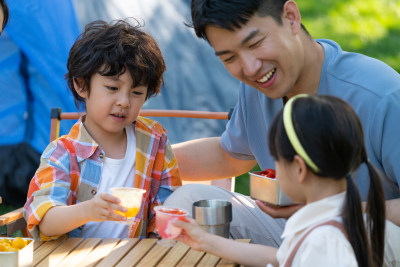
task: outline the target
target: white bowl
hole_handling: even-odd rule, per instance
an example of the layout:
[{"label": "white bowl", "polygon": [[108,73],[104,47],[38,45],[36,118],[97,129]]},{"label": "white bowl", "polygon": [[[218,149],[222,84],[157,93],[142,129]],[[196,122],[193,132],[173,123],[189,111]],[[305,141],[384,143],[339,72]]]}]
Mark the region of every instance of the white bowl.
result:
[{"label": "white bowl", "polygon": [[[33,262],[33,253],[34,243],[33,239],[29,238],[22,238],[29,241],[30,239],[30,243],[20,250],[15,252],[0,252],[0,266],[15,267],[25,267],[32,266]],[[7,237],[0,237],[0,239],[13,239],[15,238]]]},{"label": "white bowl", "polygon": [[290,199],[284,192],[279,185],[278,181],[274,178],[270,178],[262,175],[259,175],[264,171],[259,171],[257,172],[249,172],[250,178],[250,196],[254,199],[262,200],[271,204],[282,206],[293,204],[293,203]]}]

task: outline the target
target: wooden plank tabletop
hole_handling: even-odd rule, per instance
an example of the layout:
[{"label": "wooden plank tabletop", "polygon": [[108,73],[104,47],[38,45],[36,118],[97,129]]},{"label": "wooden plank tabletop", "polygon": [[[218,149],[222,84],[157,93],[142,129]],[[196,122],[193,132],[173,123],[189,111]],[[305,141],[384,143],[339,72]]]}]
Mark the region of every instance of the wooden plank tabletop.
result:
[{"label": "wooden plank tabletop", "polygon": [[[162,266],[239,266],[234,263],[207,253],[194,250],[184,244],[179,242],[172,247],[167,247],[157,244],[157,239],[123,239],[115,238],[111,239],[89,238],[85,239],[81,238],[60,238],[56,240],[45,242],[39,242],[35,241],[34,245],[33,266],[68,266],[66,267],[78,266]],[[248,242],[251,240],[237,240],[243,242]]]}]

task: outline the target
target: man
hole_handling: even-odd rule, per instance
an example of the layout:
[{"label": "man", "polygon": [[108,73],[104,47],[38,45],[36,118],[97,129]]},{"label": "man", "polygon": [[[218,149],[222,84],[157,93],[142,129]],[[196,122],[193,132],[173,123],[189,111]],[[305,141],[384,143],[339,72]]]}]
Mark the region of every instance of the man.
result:
[{"label": "man", "polygon": [[[236,176],[250,170],[257,162],[262,169],[274,168],[274,162],[268,151],[268,129],[276,113],[281,109],[288,98],[301,93],[314,94],[326,94],[339,97],[350,103],[360,118],[363,125],[369,160],[388,177],[385,189],[386,199],[396,199],[387,201],[387,218],[400,225],[400,196],[398,188],[400,181],[400,143],[398,139],[400,135],[400,125],[397,120],[400,116],[400,75],[384,63],[362,55],[342,51],[338,44],[329,40],[313,40],[302,24],[299,11],[295,2],[282,0],[245,0],[241,1],[199,0],[192,0],[192,20],[197,36],[207,40],[232,76],[240,80],[239,99],[231,118],[222,137],[195,140],[175,145],[174,150],[184,180],[215,179]],[[232,200],[234,208],[231,234],[235,238],[251,238],[252,242],[279,247],[284,220],[274,219],[262,212],[252,200],[243,196],[216,188],[197,185],[191,185],[180,188],[166,201],[166,205],[175,205],[191,210],[191,203],[196,200],[207,198],[226,198]],[[369,186],[367,171],[364,165],[353,175],[364,200]],[[295,206],[278,209],[273,209],[257,201],[261,209],[275,217],[288,217],[299,207]]]}]

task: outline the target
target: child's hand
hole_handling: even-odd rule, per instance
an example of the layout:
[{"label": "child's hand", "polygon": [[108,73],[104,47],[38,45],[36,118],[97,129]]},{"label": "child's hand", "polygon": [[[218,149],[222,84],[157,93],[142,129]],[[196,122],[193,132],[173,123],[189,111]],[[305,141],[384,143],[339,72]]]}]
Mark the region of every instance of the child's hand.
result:
[{"label": "child's hand", "polygon": [[126,208],[117,204],[121,201],[116,197],[106,192],[102,192],[97,194],[94,198],[88,201],[88,212],[89,220],[94,221],[126,221],[126,217],[120,215],[114,212],[115,209],[122,212],[126,212]]},{"label": "child's hand", "polygon": [[183,230],[180,236],[177,237],[176,240],[182,242],[191,247],[197,250],[204,250],[205,244],[207,240],[207,236],[210,235],[210,234],[201,228],[194,219],[187,217],[186,218],[186,222],[179,220],[173,221],[172,223],[174,226],[182,228]]}]

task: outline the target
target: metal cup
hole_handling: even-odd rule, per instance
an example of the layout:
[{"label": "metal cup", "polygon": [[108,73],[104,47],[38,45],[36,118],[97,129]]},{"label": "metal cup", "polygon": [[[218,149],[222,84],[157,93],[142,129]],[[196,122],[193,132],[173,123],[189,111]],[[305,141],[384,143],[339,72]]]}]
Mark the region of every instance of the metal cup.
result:
[{"label": "metal cup", "polygon": [[229,239],[229,233],[230,223],[232,220],[232,206],[231,202],[223,200],[215,199],[210,200],[201,200],[193,203],[192,210],[193,217],[202,228],[208,232],[212,234],[218,235]]}]

